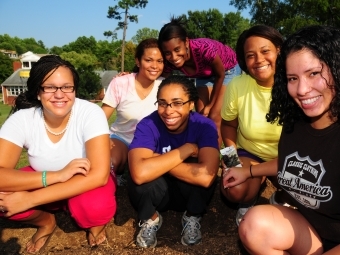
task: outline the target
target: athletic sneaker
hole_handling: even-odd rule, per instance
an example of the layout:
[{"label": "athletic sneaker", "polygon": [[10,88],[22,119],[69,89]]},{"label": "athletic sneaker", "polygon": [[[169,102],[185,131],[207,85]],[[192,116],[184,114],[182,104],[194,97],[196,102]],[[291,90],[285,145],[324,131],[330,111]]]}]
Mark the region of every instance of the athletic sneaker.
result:
[{"label": "athletic sneaker", "polygon": [[119,186],[126,186],[127,184],[127,180],[124,175],[125,174],[116,174],[116,179],[118,187]]},{"label": "athletic sneaker", "polygon": [[200,230],[201,226],[199,222],[201,221],[201,217],[190,216],[186,216],[186,212],[184,212],[182,219],[182,227],[183,225],[182,236],[181,241],[183,245],[194,245],[200,243],[202,239],[201,232]]},{"label": "athletic sneaker", "polygon": [[127,184],[127,180],[124,174],[123,172],[123,174],[119,174],[115,173],[114,168],[114,167],[111,163],[110,172],[117,184],[117,186],[126,186]]},{"label": "athletic sneaker", "polygon": [[139,227],[141,227],[141,228],[137,236],[136,241],[137,246],[144,248],[154,248],[157,244],[156,232],[160,229],[163,220],[161,215],[157,212],[158,216],[154,221],[150,219],[147,220],[142,223],[143,224],[139,223]]},{"label": "athletic sneaker", "polygon": [[254,206],[257,200],[257,196],[252,203],[241,203],[239,204],[239,208],[236,214],[236,216],[235,218],[237,226],[239,226],[239,225],[247,211]]}]

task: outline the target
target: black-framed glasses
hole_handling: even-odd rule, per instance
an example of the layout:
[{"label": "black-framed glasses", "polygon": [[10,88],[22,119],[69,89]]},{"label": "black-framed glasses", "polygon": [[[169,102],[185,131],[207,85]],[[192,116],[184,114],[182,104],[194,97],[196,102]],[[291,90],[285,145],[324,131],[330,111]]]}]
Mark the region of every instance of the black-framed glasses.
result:
[{"label": "black-framed glasses", "polygon": [[176,101],[169,103],[166,102],[161,100],[159,100],[154,103],[155,105],[158,104],[158,107],[165,108],[167,108],[169,105],[171,108],[178,109],[182,107],[187,103],[191,101],[192,100],[185,101],[187,102],[180,101]]},{"label": "black-framed glasses", "polygon": [[60,87],[52,86],[41,86],[40,89],[44,92],[49,93],[53,93],[57,92],[58,88],[59,89],[63,92],[65,93],[69,93],[74,92],[75,88],[75,86],[64,86]]}]

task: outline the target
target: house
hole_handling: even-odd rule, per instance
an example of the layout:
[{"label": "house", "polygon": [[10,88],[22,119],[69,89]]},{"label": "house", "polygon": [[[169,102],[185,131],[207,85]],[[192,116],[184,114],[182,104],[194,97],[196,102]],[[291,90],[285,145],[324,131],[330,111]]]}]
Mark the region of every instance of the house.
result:
[{"label": "house", "polygon": [[[47,54],[35,54],[29,51],[21,55],[19,64],[18,66],[18,62],[13,62],[13,67],[14,73],[1,84],[3,96],[3,104],[13,105],[14,101],[19,94],[27,90],[27,79],[29,78],[30,70],[35,63],[43,56]],[[118,71],[95,71],[100,76],[101,80],[102,88],[95,100],[102,100],[105,94],[107,88],[109,84],[113,77],[117,75]]]},{"label": "house", "polygon": [[1,84],[3,96],[3,103],[6,104],[12,105],[16,97],[21,93],[27,91],[27,79],[28,79],[31,67],[43,56],[47,54],[35,54],[29,51],[19,56],[20,63],[16,62],[13,62],[13,67],[14,73]]},{"label": "house", "polygon": [[108,86],[113,78],[118,74],[118,72],[114,70],[108,70],[106,71],[95,71],[99,76],[101,78],[102,90],[101,90],[96,98],[96,100],[100,100],[101,101],[103,99],[108,87]]}]

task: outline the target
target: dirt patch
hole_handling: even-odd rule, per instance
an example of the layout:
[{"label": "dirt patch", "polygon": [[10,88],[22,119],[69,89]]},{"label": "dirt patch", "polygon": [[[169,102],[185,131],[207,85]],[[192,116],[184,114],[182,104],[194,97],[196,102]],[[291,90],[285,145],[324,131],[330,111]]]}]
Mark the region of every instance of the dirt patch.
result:
[{"label": "dirt patch", "polygon": [[[87,244],[84,231],[78,228],[69,215],[65,212],[57,212],[56,215],[58,227],[50,242],[45,250],[44,254],[55,255],[77,254],[82,255],[92,254],[97,255],[111,254],[136,255],[148,254],[171,255],[178,255],[182,254],[199,255],[210,254],[247,255],[239,241],[235,219],[237,209],[235,204],[226,203],[220,198],[219,187],[216,188],[214,196],[208,208],[208,213],[203,217],[201,230],[203,235],[203,239],[201,244],[194,246],[183,246],[180,241],[182,228],[180,223],[182,215],[180,212],[169,211],[162,214],[164,222],[157,235],[158,244],[156,248],[150,249],[144,249],[136,247],[134,240],[138,230],[137,225],[136,214],[130,204],[127,194],[127,187],[118,187],[117,194],[118,209],[115,218],[107,225],[108,245],[102,245],[95,249],[90,249]],[[25,254],[25,247],[30,237],[34,234],[35,230],[29,226],[16,223],[4,219],[0,219],[0,231],[1,235],[0,246],[0,255],[8,255]],[[268,203],[268,199],[275,189],[268,180],[266,186],[261,194],[257,204],[263,204]]]}]

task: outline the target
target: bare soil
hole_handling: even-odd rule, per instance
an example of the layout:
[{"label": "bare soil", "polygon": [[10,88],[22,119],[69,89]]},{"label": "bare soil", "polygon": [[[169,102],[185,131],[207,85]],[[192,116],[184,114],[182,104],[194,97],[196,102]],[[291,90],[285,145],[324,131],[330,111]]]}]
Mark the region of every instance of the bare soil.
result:
[{"label": "bare soil", "polygon": [[[109,254],[138,255],[152,254],[173,255],[188,254],[193,255],[216,254],[243,255],[247,254],[239,240],[235,220],[237,208],[235,204],[227,203],[220,198],[219,185],[216,190],[207,212],[204,216],[201,223],[201,228],[203,239],[201,243],[195,246],[185,246],[181,244],[181,223],[182,212],[169,211],[162,214],[163,218],[163,224],[157,235],[158,244],[156,248],[148,249],[137,248],[134,241],[138,231],[136,213],[130,204],[127,194],[127,187],[119,187],[116,194],[118,206],[117,212],[114,218],[107,226],[108,244],[102,245],[94,249],[89,248],[86,239],[84,230],[78,228],[67,213],[62,211],[56,213],[58,227],[45,250],[42,254],[57,255],[64,255],[73,254],[86,255],[90,254],[99,255]],[[0,219],[0,232],[1,236],[0,245],[0,255],[9,255],[26,254],[25,247],[27,242],[35,232],[34,228],[4,219]],[[275,189],[268,179],[257,203],[262,204],[268,203],[268,199]]]}]

